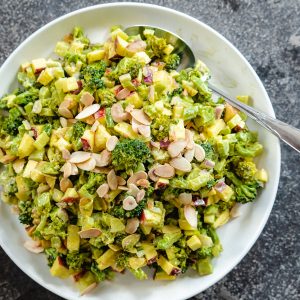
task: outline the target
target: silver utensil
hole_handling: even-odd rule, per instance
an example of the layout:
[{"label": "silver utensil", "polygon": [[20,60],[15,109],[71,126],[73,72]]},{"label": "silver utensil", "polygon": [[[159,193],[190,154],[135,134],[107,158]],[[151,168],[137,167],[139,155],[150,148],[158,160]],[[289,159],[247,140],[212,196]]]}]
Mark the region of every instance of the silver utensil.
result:
[{"label": "silver utensil", "polygon": [[[215,93],[222,97],[231,105],[247,114],[251,118],[291,147],[300,153],[300,129],[294,127],[288,124],[276,119],[233,98],[217,87],[209,83],[209,88]],[[160,28],[142,25],[137,25],[125,29],[126,34],[135,35],[140,34],[143,38],[143,33],[146,28],[154,30],[156,36],[165,38],[167,42],[173,45],[174,47],[173,53],[177,53],[181,58],[181,62],[178,70],[194,66],[196,59],[191,49],[185,41],[175,34]]]}]

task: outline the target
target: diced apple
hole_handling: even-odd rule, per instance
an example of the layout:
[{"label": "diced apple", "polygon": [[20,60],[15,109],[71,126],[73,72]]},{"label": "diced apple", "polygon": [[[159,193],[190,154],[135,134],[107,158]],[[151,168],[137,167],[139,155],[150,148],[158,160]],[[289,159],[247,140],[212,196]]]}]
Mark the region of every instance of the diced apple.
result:
[{"label": "diced apple", "polygon": [[70,251],[78,251],[80,246],[80,237],[78,233],[79,231],[79,227],[75,225],[69,225],[68,228],[67,245],[67,249]]},{"label": "diced apple", "polygon": [[118,55],[122,56],[126,56],[127,52],[127,46],[129,45],[128,42],[119,36],[117,36],[115,42],[115,50]]},{"label": "diced apple", "polygon": [[106,147],[106,143],[109,137],[111,136],[106,129],[101,123],[100,126],[99,124],[95,133],[94,140],[94,150],[95,152],[99,152],[105,149]]},{"label": "diced apple", "polygon": [[46,62],[45,58],[41,58],[33,60],[32,61],[31,63],[34,73],[38,73],[45,69],[46,67]]},{"label": "diced apple", "polygon": [[58,256],[55,260],[50,270],[50,272],[52,276],[61,277],[59,278],[65,279],[69,277],[70,275],[71,274],[69,269],[64,266],[62,259]]},{"label": "diced apple", "polygon": [[34,143],[35,141],[29,134],[25,133],[22,138],[21,142],[18,149],[18,155],[20,159],[29,156],[35,149]]},{"label": "diced apple", "polygon": [[227,122],[238,113],[238,110],[234,108],[234,107],[227,103],[226,102],[225,106],[224,121]]},{"label": "diced apple", "polygon": [[87,59],[89,64],[90,63],[101,60],[104,58],[105,54],[105,50],[103,49],[98,49],[93,51],[92,51],[87,54]]},{"label": "diced apple", "polygon": [[77,81],[75,77],[70,77],[66,78],[63,78],[59,80],[63,80],[62,88],[64,93],[70,92],[71,91],[76,90],[78,89],[78,85]]},{"label": "diced apple", "polygon": [[145,64],[149,64],[151,62],[151,58],[145,53],[147,52],[138,52],[134,54],[133,57],[137,58],[141,63]]},{"label": "diced apple", "polygon": [[37,83],[38,82],[45,86],[46,85],[48,85],[54,78],[53,72],[52,68],[46,68],[46,69],[42,71],[37,79]]}]

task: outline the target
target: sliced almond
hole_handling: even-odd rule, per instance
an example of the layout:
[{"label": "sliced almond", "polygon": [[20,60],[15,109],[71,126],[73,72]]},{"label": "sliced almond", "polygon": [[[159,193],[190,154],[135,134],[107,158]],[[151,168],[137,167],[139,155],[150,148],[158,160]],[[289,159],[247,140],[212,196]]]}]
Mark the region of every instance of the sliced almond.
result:
[{"label": "sliced almond", "polygon": [[194,228],[197,228],[197,210],[196,212],[195,208],[190,205],[185,205],[184,208],[184,215],[189,224]]},{"label": "sliced almond", "polygon": [[138,133],[138,130],[139,126],[143,125],[142,124],[136,120],[136,119],[132,117],[131,123],[133,131],[137,133]]},{"label": "sliced almond", "polygon": [[160,143],[158,142],[150,141],[151,146],[153,146],[155,148],[160,149]]},{"label": "sliced almond", "polygon": [[128,187],[124,186],[118,186],[118,189],[121,190],[127,191],[130,189]]},{"label": "sliced almond", "polygon": [[165,163],[167,164],[157,166],[154,170],[154,174],[158,176],[159,177],[167,178],[171,178],[175,176],[175,171],[174,167],[169,164]]},{"label": "sliced almond", "polygon": [[13,166],[14,171],[18,174],[23,170],[25,164],[25,160],[23,159],[18,159],[14,161],[12,166]]},{"label": "sliced almond", "polygon": [[84,230],[78,232],[79,236],[84,239],[88,238],[92,238],[97,237],[101,234],[101,231],[99,229],[95,228],[92,228]]},{"label": "sliced almond", "polygon": [[193,149],[195,144],[193,139],[194,135],[195,134],[191,131],[187,129],[185,129],[185,139],[187,143],[186,148],[189,149]]},{"label": "sliced almond", "polygon": [[178,198],[181,203],[185,205],[193,203],[192,202],[192,194],[190,193],[182,193],[180,194],[179,194]]},{"label": "sliced almond", "polygon": [[117,176],[118,181],[118,185],[121,186],[125,185],[126,184],[126,180],[120,176]]},{"label": "sliced almond", "polygon": [[66,118],[62,117],[60,117],[60,120],[59,118],[61,126],[64,128],[68,126],[68,122]]},{"label": "sliced almond", "polygon": [[151,120],[145,113],[142,109],[135,109],[131,112],[131,116],[137,120],[139,122],[144,125],[149,125],[151,124]]},{"label": "sliced almond", "polygon": [[135,108],[134,107],[132,104],[128,104],[125,109],[125,112],[129,112],[127,113],[133,112],[131,111]]},{"label": "sliced almond", "polygon": [[139,179],[138,181],[137,179],[136,185],[139,186],[143,187],[144,188],[149,188],[150,184],[148,180],[146,179]]},{"label": "sliced almond", "polygon": [[169,144],[168,149],[168,153],[169,153],[171,157],[177,157],[185,148],[187,144],[188,143],[184,140],[177,140],[179,141],[175,141]]},{"label": "sliced almond", "polygon": [[184,153],[184,157],[188,160],[187,161],[191,162],[193,160],[195,152],[195,149],[194,148],[192,149],[185,150],[187,151]]},{"label": "sliced almond", "polygon": [[72,188],[73,186],[73,185],[70,179],[68,178],[62,178],[60,182],[60,189],[63,193],[64,192],[69,188]]},{"label": "sliced almond", "polygon": [[30,130],[31,128],[31,126],[29,122],[30,121],[24,120],[22,122],[26,130]]},{"label": "sliced almond", "polygon": [[144,199],[145,195],[145,190],[141,189],[143,190],[141,190],[137,193],[136,198],[137,203],[138,203]]},{"label": "sliced almond", "polygon": [[58,109],[58,113],[62,116],[68,119],[69,119],[73,118],[73,115],[69,109],[64,107],[59,107]]},{"label": "sliced almond", "polygon": [[42,111],[42,104],[41,100],[36,100],[33,105],[32,110],[33,113],[38,114]]},{"label": "sliced almond", "polygon": [[24,247],[29,251],[33,253],[37,253],[36,254],[40,253],[44,251],[44,249],[41,245],[39,241],[29,240],[24,243]]},{"label": "sliced almond", "polygon": [[100,123],[96,120],[93,124],[91,128],[92,133],[93,132],[96,132],[97,129],[100,124]]},{"label": "sliced almond", "polygon": [[130,211],[137,207],[138,205],[134,197],[130,196],[127,196],[123,201],[123,206],[124,210]]},{"label": "sliced almond", "polygon": [[118,139],[116,136],[111,136],[107,139],[106,146],[107,150],[109,151],[113,151],[115,148],[119,140]]},{"label": "sliced almond", "polygon": [[131,218],[133,219],[128,219],[127,222],[125,229],[125,232],[129,234],[131,234],[135,233],[138,227],[139,227],[139,223],[140,223],[138,218]]},{"label": "sliced almond", "polygon": [[108,193],[109,189],[109,185],[106,183],[104,183],[100,185],[96,192],[97,192],[98,196],[102,198]]},{"label": "sliced almond", "polygon": [[68,160],[70,159],[71,155],[69,151],[67,149],[63,148],[62,151],[62,155],[63,159]]},{"label": "sliced almond", "polygon": [[[96,168],[92,171],[95,173],[108,174],[111,169],[106,167],[94,167]],[[97,162],[96,163],[97,165]]]},{"label": "sliced almond", "polygon": [[146,172],[142,171],[139,171],[135,173],[131,176],[129,178],[127,181],[127,184],[132,184],[130,183],[136,184],[138,180],[143,179],[147,179],[148,175]]},{"label": "sliced almond", "polygon": [[107,175],[107,181],[110,189],[112,190],[116,190],[118,186],[118,179],[116,175],[114,170],[111,170]]},{"label": "sliced almond", "polygon": [[122,100],[129,96],[131,92],[126,88],[124,88],[118,92],[116,96],[116,97],[118,100]]},{"label": "sliced almond", "polygon": [[72,170],[72,166],[70,162],[66,162],[61,169],[61,170],[64,174],[63,175],[64,178],[69,178],[67,177],[71,176]]},{"label": "sliced almond", "polygon": [[91,153],[82,151],[75,151],[77,152],[73,152],[70,157],[69,162],[74,163],[82,163],[90,159],[92,155]]},{"label": "sliced almond", "polygon": [[86,107],[92,105],[92,104],[94,101],[94,97],[88,92],[84,92],[81,97],[80,100],[81,103]]},{"label": "sliced almond", "polygon": [[71,163],[71,175],[77,175],[78,173],[78,169],[76,165]]},{"label": "sliced almond", "polygon": [[159,177],[155,175],[154,170],[155,172],[155,168],[158,166],[156,166],[152,167],[148,172],[148,175],[151,180],[155,182],[158,181]]},{"label": "sliced almond", "polygon": [[135,184],[131,183],[129,184],[128,185],[128,189],[129,187],[128,193],[134,197],[137,197],[137,193],[138,194],[140,190],[139,189]]},{"label": "sliced almond", "polygon": [[147,138],[151,136],[151,131],[150,126],[146,125],[139,125],[138,128],[137,127],[139,133],[143,136]]},{"label": "sliced almond", "polygon": [[129,115],[126,111],[125,113],[122,106],[120,103],[116,103],[112,105],[111,110],[111,114],[114,121],[118,123],[129,119]]},{"label": "sliced almond", "polygon": [[232,218],[236,218],[241,216],[241,209],[242,205],[239,203],[237,203],[231,208],[230,213],[230,217]]},{"label": "sliced almond", "polygon": [[111,161],[111,152],[110,152],[105,149],[99,154],[93,154],[93,158],[94,158],[96,162],[96,166],[99,167],[105,167],[109,165]]},{"label": "sliced almond", "polygon": [[87,294],[89,293],[96,288],[98,284],[95,282],[91,284],[82,291],[81,291],[80,295],[82,296]]},{"label": "sliced almond", "polygon": [[191,164],[188,160],[183,157],[176,157],[178,158],[174,158],[170,161],[170,165],[176,169],[177,170],[184,172],[190,172],[192,168]]},{"label": "sliced almond", "polygon": [[93,115],[95,113],[100,109],[100,105],[98,104],[94,104],[92,105],[91,105],[83,109],[75,118],[76,119],[81,120]]},{"label": "sliced almond", "polygon": [[92,171],[96,166],[96,161],[92,156],[90,159],[84,162],[77,164],[77,167],[83,170],[88,171]]},{"label": "sliced almond", "polygon": [[202,162],[205,158],[205,151],[201,145],[197,144],[195,144],[195,157],[197,161]]}]

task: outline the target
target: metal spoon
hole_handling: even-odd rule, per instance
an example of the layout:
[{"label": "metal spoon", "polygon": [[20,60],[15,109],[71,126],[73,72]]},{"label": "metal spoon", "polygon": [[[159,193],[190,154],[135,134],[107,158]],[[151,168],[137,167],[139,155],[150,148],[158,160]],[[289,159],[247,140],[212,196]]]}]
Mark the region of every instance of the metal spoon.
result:
[{"label": "metal spoon", "polygon": [[[211,90],[225,99],[228,103],[242,111],[266,129],[300,153],[300,130],[288,124],[269,116],[262,112],[234,99],[218,88],[209,83],[208,85]],[[196,60],[191,48],[180,37],[175,34],[160,28],[142,25],[138,26],[133,26],[125,29],[125,32],[130,35],[136,35],[140,34],[142,38],[144,37],[143,33],[146,28],[154,30],[156,36],[165,38],[170,45],[171,43],[174,47],[173,53],[179,54],[181,58],[181,62],[178,70],[194,66]]]}]

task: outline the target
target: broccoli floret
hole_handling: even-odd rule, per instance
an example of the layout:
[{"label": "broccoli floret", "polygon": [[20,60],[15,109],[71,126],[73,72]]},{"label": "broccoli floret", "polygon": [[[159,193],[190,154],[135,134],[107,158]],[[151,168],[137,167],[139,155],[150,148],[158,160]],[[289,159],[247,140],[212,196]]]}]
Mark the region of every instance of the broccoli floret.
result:
[{"label": "broccoli floret", "polygon": [[71,251],[73,252],[68,252],[66,258],[66,262],[70,269],[75,270],[80,270],[87,259],[89,255],[88,253],[81,253],[77,251]]},{"label": "broccoli floret", "polygon": [[58,253],[56,249],[54,248],[48,248],[44,250],[46,251],[45,252],[48,262],[48,266],[51,267],[52,267],[53,264],[58,255]]},{"label": "broccoli floret", "polygon": [[134,209],[130,211],[126,212],[126,217],[130,218],[139,217],[140,217],[143,211],[143,210],[146,206],[146,199],[144,198],[143,200],[139,202],[137,207]]},{"label": "broccoli floret", "polygon": [[108,268],[104,270],[99,270],[99,269],[96,264],[97,263],[92,263],[90,270],[94,275],[95,277],[97,282],[101,282],[106,280],[110,280],[113,279],[114,275],[113,271]]},{"label": "broccoli floret", "polygon": [[108,77],[111,79],[118,81],[121,75],[129,73],[132,79],[136,78],[138,75],[139,71],[143,66],[137,58],[133,58],[125,57],[122,59],[121,59],[114,70],[108,74]]},{"label": "broccoli floret", "polygon": [[116,206],[111,210],[110,214],[117,218],[121,219],[125,217],[125,211],[122,206]]},{"label": "broccoli floret", "polygon": [[32,201],[21,201],[18,203],[18,207],[20,211],[19,215],[18,219],[19,218],[20,223],[28,225],[32,225],[33,218],[32,217]]},{"label": "broccoli floret", "polygon": [[247,182],[250,182],[254,180],[254,177],[257,171],[257,169],[255,163],[251,161],[240,161],[238,164],[236,169],[235,170],[236,174],[241,178]]},{"label": "broccoli floret", "polygon": [[169,136],[170,125],[172,124],[172,120],[169,116],[163,115],[161,115],[156,118],[155,118],[151,124],[151,133],[155,140],[160,141]]},{"label": "broccoli floret", "polygon": [[43,127],[43,131],[46,132],[47,135],[50,136],[51,136],[52,129],[52,125],[51,124],[47,124]]},{"label": "broccoli floret", "polygon": [[149,56],[152,57],[162,57],[164,54],[163,50],[167,47],[166,39],[157,37],[157,36],[149,34],[150,35],[146,35],[147,51]]},{"label": "broccoli floret", "polygon": [[167,71],[176,70],[180,63],[180,56],[178,54],[172,53],[174,54],[166,55],[163,58],[163,62],[165,62],[165,68]]},{"label": "broccoli floret", "polygon": [[171,92],[168,92],[168,95],[170,98],[174,98],[172,97],[177,96],[181,95],[182,91],[183,93],[183,88],[181,87],[179,87],[175,89]]},{"label": "broccoli floret", "polygon": [[117,101],[113,92],[109,90],[105,89],[101,89],[97,91],[97,93],[100,99],[100,102],[101,106],[110,106]]},{"label": "broccoli floret", "polygon": [[82,137],[87,126],[87,124],[83,122],[79,121],[78,121],[73,125],[72,130],[72,132],[71,141],[73,145],[75,151],[77,151],[81,149],[82,147],[81,137]]},{"label": "broccoli floret", "polygon": [[14,136],[18,134],[18,128],[22,123],[22,115],[19,109],[15,107],[9,110],[9,116],[5,118],[2,124],[2,130],[6,132],[8,134]]},{"label": "broccoli floret", "polygon": [[226,177],[231,181],[234,186],[235,195],[235,199],[237,202],[244,203],[250,202],[254,201],[257,195],[258,190],[260,186],[259,182],[255,181],[244,183],[233,173],[231,172],[226,172]]},{"label": "broccoli floret", "polygon": [[82,69],[81,74],[84,80],[87,87],[93,91],[104,87],[104,83],[102,79],[101,79],[103,76],[105,72],[107,66],[105,62],[104,61],[100,61],[89,65]]},{"label": "broccoli floret", "polygon": [[201,248],[197,250],[197,255],[198,259],[202,259],[204,258],[211,257],[213,256],[212,251],[212,247],[201,247]]},{"label": "broccoli floret", "polygon": [[24,106],[31,102],[35,102],[35,100],[37,100],[39,96],[39,90],[34,88],[32,88],[16,96],[15,100],[14,98],[14,103],[18,105]]},{"label": "broccoli floret", "polygon": [[118,268],[127,268],[128,266],[128,258],[129,258],[127,253],[123,252],[122,252],[117,256],[116,260],[116,264]]},{"label": "broccoli floret", "polygon": [[205,152],[205,156],[206,158],[211,160],[215,160],[217,159],[217,155],[212,144],[208,142],[204,142],[206,143],[202,143],[201,145]]},{"label": "broccoli floret", "polygon": [[155,238],[153,242],[156,247],[156,249],[165,250],[166,250],[169,248],[180,239],[182,235],[181,232],[176,232],[174,233],[167,233],[162,236]]},{"label": "broccoli floret", "polygon": [[263,150],[263,146],[259,143],[257,141],[257,134],[256,132],[246,131],[242,131],[238,133],[237,132],[236,137],[238,141],[235,146],[235,150],[237,154],[243,157],[254,157],[260,154]]},{"label": "broccoli floret", "polygon": [[84,35],[84,32],[82,28],[78,26],[77,26],[75,27],[74,28],[72,34],[74,40],[77,40],[85,44],[89,44],[90,42],[88,38]]},{"label": "broccoli floret", "polygon": [[87,181],[83,186],[86,191],[90,194],[93,195],[96,191],[99,186],[105,182],[105,178],[106,179],[104,174],[90,172]]},{"label": "broccoli floret", "polygon": [[115,148],[112,152],[112,164],[116,170],[124,170],[128,171],[131,170],[135,170],[138,165],[145,163],[151,158],[151,153],[149,149],[143,141],[136,139],[124,139],[117,144]]}]

